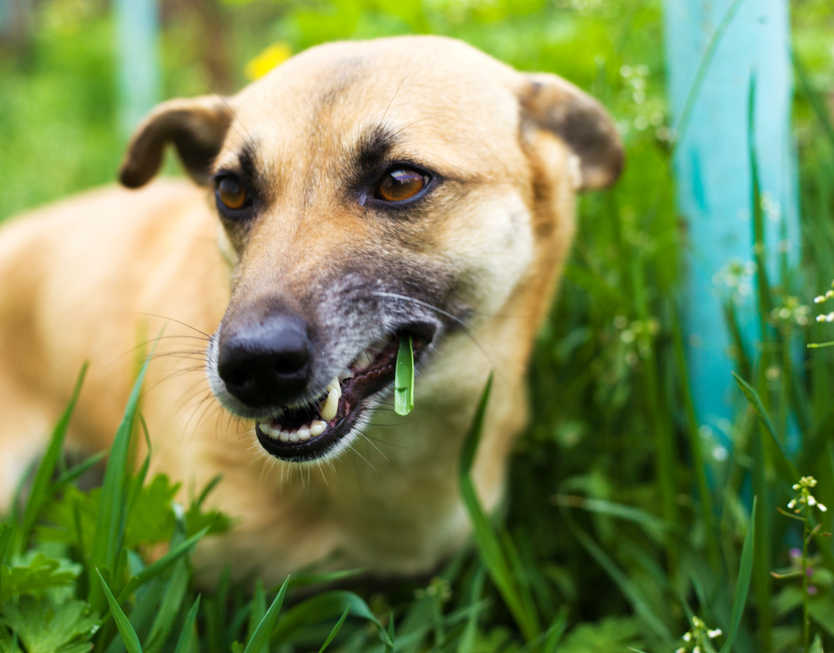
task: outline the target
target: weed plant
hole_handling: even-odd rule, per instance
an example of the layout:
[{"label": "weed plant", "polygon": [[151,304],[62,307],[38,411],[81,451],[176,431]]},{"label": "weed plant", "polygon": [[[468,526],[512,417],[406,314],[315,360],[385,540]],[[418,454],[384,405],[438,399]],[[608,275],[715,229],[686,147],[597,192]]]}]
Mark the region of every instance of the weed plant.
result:
[{"label": "weed plant", "polygon": [[[674,203],[673,144],[664,97],[660,2],[497,0],[491,3],[375,0],[284,4],[279,17],[266,20],[259,3],[231,0],[224,4],[239,69],[267,43],[280,40],[293,52],[328,39],[433,31],[458,36],[522,69],[555,71],[580,84],[613,110],[625,139],[629,166],[615,190],[585,198],[580,205],[579,234],[553,315],[538,339],[530,374],[532,420],[514,455],[506,509],[493,519],[482,513],[468,477],[482,413],[477,412],[461,459],[460,487],[474,526],[474,548],[456,555],[435,578],[381,591],[356,585],[350,571],[329,577],[294,576],[279,587],[224,581],[212,592],[199,595],[192,584],[188,556],[197,540],[229,527],[229,518],[202,510],[205,493],[186,506],[174,504],[175,486],[169,478],[146,479],[147,461],[128,466],[128,439],[143,436],[134,396],[110,453],[102,488],[81,491],[74,482],[96,459],[68,468],[59,454],[70,411],[64,416],[19,508],[0,527],[0,651],[208,651],[404,651],[609,653],[615,651],[782,653],[834,650],[834,546],[831,538],[834,491],[834,338],[827,303],[834,273],[834,133],[828,99],[834,72],[830,44],[834,15],[828,0],[793,1],[795,105],[802,215],[802,268],[769,282],[752,261],[729,268],[726,321],[733,335],[738,409],[719,439],[698,421],[691,403],[680,293],[682,256],[687,244]],[[27,76],[0,59],[0,92],[10,100],[0,118],[0,134],[13,156],[0,157],[0,170],[13,192],[0,194],[0,216],[113,175],[120,151],[115,132],[112,79],[95,71],[113,56],[109,40],[79,37],[79,12],[94,36],[113,28],[106,14],[66,1],[55,1],[29,56]],[[187,27],[168,24],[163,33],[167,94],[204,92],[199,75],[180,61],[200,51]],[[738,309],[732,296],[749,282],[762,308],[761,339],[749,347],[737,333]],[[41,165],[18,162],[48,160],[55,143],[73,156],[55,155],[56,180],[45,180]],[[754,185],[749,202],[756,222],[764,219],[763,199]],[[151,563],[139,554],[165,542],[170,553]],[[49,126],[43,134],[25,129],[27,119]],[[788,434],[799,433],[801,445],[790,445]],[[75,99],[61,112],[56,110],[67,96]],[[327,579],[331,590],[309,589]]]}]

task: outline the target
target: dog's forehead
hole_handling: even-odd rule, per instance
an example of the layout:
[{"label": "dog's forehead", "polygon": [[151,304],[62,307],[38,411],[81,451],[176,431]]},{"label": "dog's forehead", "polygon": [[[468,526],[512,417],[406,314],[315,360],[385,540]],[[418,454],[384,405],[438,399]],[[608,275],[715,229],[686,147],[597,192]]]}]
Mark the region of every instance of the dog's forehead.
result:
[{"label": "dog's forehead", "polygon": [[430,149],[438,158],[448,154],[452,165],[466,165],[465,157],[477,162],[501,145],[507,146],[517,137],[519,106],[512,89],[519,75],[511,68],[458,41],[435,37],[403,37],[373,41],[327,44],[299,54],[235,96],[236,126],[226,146],[237,147],[242,138],[256,143],[257,148],[280,155],[282,151],[346,150],[378,129],[397,136],[398,145],[406,149]]}]

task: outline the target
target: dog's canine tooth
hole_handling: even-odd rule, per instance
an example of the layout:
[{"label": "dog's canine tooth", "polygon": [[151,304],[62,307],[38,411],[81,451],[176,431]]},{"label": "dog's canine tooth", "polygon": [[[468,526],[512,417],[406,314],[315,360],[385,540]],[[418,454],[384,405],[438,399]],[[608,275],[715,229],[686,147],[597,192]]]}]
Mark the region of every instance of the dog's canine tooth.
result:
[{"label": "dog's canine tooth", "polygon": [[334,378],[327,386],[328,394],[320,409],[320,414],[324,421],[329,421],[335,417],[337,413],[339,400],[341,396],[341,387],[338,378]]},{"label": "dog's canine tooth", "polygon": [[309,430],[311,437],[315,437],[323,433],[327,426],[325,421],[320,420],[315,420],[310,424]]}]

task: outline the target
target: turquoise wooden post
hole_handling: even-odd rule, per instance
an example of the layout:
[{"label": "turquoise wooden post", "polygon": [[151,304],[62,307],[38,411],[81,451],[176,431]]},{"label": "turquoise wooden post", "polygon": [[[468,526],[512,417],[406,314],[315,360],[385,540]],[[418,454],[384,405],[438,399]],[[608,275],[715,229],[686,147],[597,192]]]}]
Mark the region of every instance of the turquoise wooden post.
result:
[{"label": "turquoise wooden post", "polygon": [[[711,428],[721,443],[721,420],[732,418],[733,366],[727,352],[730,343],[720,304],[727,282],[739,283],[738,313],[742,334],[751,353],[760,343],[752,274],[753,249],[748,131],[748,97],[753,75],[756,87],[754,133],[765,211],[768,274],[771,280],[780,279],[777,258],[785,252],[790,263],[798,259],[799,239],[795,163],[790,127],[791,85],[788,9],[786,0],[666,0],[665,20],[670,102],[678,137],[674,159],[677,175],[679,208],[687,220],[690,243],[687,290],[684,299],[691,379],[698,422]],[[728,275],[728,264],[736,268]]]},{"label": "turquoise wooden post", "polygon": [[139,121],[158,100],[159,81],[157,49],[156,45],[158,30],[156,0],[115,0],[117,31],[117,41],[119,64],[120,126],[124,134],[130,134]]}]

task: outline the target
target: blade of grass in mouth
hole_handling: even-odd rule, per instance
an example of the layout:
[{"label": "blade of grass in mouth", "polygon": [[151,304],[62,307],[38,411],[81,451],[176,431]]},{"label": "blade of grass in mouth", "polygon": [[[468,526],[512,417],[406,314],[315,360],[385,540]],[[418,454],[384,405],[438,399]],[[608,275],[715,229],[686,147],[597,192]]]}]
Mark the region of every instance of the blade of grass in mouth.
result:
[{"label": "blade of grass in mouth", "polygon": [[395,370],[394,397],[394,409],[397,414],[405,416],[412,411],[414,404],[414,363],[412,339],[410,336],[400,338]]}]

